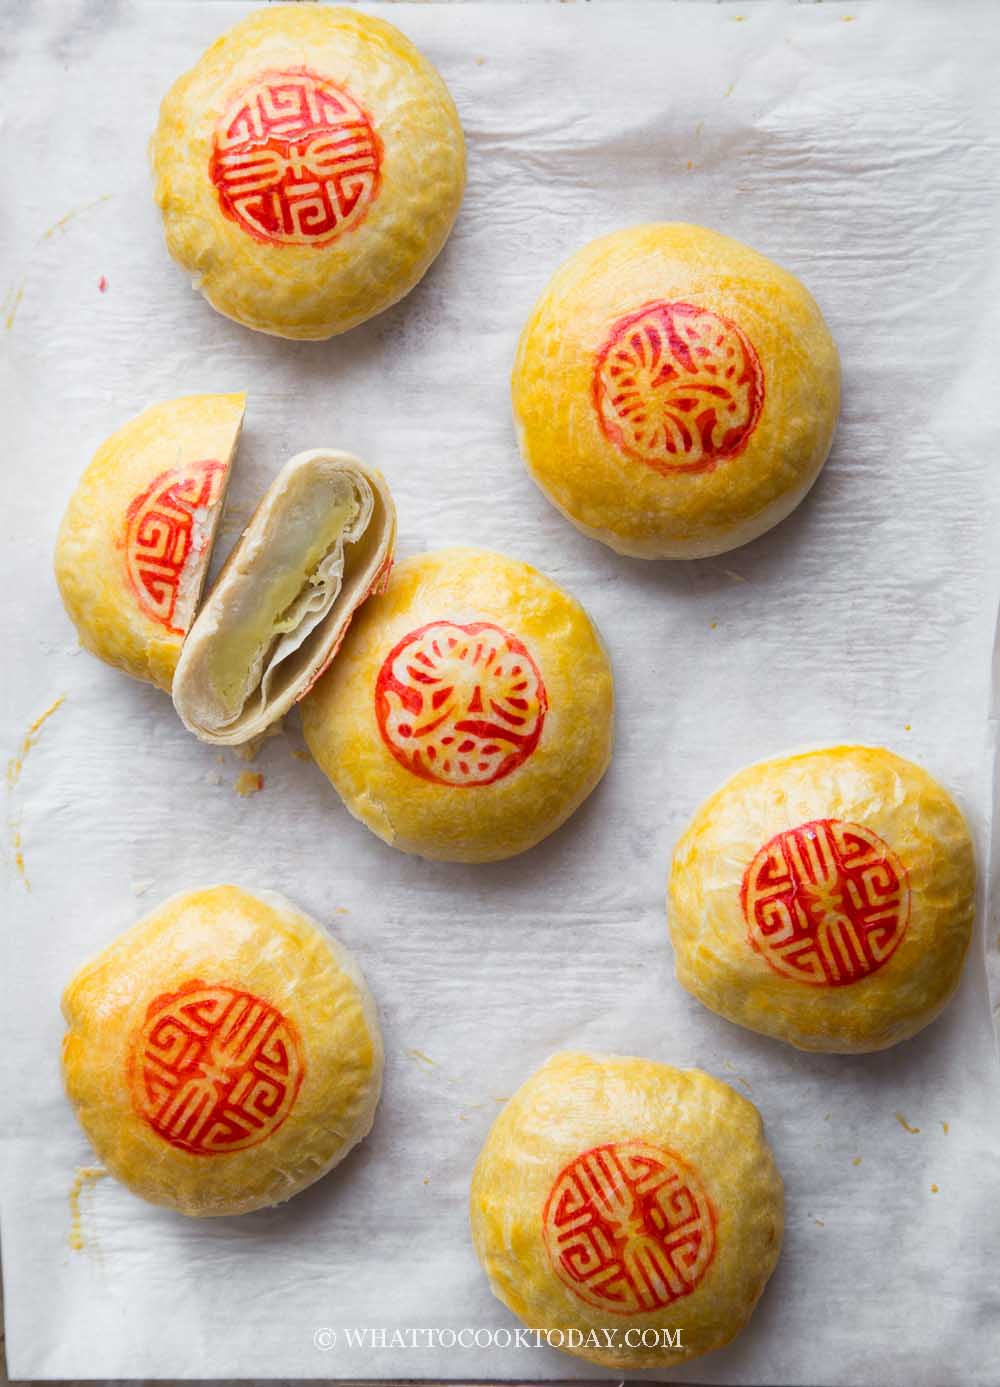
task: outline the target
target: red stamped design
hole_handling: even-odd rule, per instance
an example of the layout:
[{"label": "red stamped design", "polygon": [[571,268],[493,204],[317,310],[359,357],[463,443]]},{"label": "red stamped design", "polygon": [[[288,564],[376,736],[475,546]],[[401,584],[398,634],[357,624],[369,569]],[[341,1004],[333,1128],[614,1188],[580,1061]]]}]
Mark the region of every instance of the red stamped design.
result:
[{"label": "red stamped design", "polygon": [[303,67],[260,73],[230,105],[217,126],[209,170],[223,213],[255,238],[266,243],[323,246],[360,224],[380,187],[381,145],[367,113],[344,88]]},{"label": "red stamped design", "polygon": [[375,708],[380,734],[395,758],[409,770],[427,780],[451,786],[482,786],[505,778],[525,762],[538,745],[548,705],[541,673],[525,645],[506,630],[487,621],[461,625],[447,620],[431,622],[408,634],[391,650],[381,667],[375,686]]},{"label": "red stamped design", "polygon": [[715,1251],[715,1214],[707,1194],[694,1170],[674,1153],[639,1140],[607,1144],[582,1153],[563,1169],[551,1190],[543,1214],[544,1239],[551,1267],[578,1298],[603,1310],[626,1315],[658,1310],[691,1293],[705,1274]]},{"label": "red stamped design", "polygon": [[128,578],[142,610],[174,635],[184,635],[194,611],[178,612],[178,605],[192,607],[196,592],[185,593],[185,579],[204,552],[209,537],[202,523],[206,512],[219,498],[225,481],[226,467],[219,461],[201,461],[163,473],[127,508],[124,545]]},{"label": "red stamped design", "polygon": [[259,1144],[279,1129],[294,1105],[305,1071],[296,1029],[290,1020],[265,1000],[239,988],[193,980],[174,993],[161,995],[151,1004],[144,1024],[134,1039],[129,1058],[129,1076],[135,1109],[163,1139],[173,1146],[196,1155],[223,1155]]},{"label": "red stamped design", "polygon": [[736,324],[710,311],[687,303],[652,302],[615,322],[597,359],[592,394],[603,432],[623,452],[662,474],[708,471],[743,451],[759,419],[765,396],[764,374],[752,342]]},{"label": "red stamped design", "polygon": [[907,928],[910,910],[910,890],[906,869],[882,839],[864,826],[830,819],[809,822],[775,836],[755,855],[742,883],[742,902],[751,944],[779,974],[810,984],[834,986],[852,984],[881,967],[894,952]]}]

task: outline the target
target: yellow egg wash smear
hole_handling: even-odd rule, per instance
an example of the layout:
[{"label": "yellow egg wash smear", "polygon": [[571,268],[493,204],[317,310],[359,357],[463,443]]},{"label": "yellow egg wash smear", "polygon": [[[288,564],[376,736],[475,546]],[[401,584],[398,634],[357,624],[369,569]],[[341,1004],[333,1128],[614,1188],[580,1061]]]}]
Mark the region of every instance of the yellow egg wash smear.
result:
[{"label": "yellow egg wash smear", "polygon": [[81,1200],[83,1192],[107,1176],[108,1172],[102,1167],[79,1167],[69,1194],[71,1217],[71,1225],[69,1237],[69,1245],[73,1251],[82,1251],[86,1245],[83,1229]]}]

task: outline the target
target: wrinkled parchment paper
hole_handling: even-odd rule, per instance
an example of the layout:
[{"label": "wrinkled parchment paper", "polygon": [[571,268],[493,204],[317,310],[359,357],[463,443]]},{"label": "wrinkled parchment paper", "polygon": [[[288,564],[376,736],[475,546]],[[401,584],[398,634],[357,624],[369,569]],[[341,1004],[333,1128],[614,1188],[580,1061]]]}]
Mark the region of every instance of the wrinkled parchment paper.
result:
[{"label": "wrinkled parchment paper", "polygon": [[[734,1346],[675,1374],[698,1383],[994,1385],[1000,1376],[1000,1092],[981,923],[961,993],[939,1024],[896,1051],[867,1058],[804,1056],[713,1017],[674,984],[662,902],[669,850],[697,803],[742,764],[798,745],[845,738],[885,744],[922,762],[954,789],[973,821],[986,874],[992,775],[988,685],[998,578],[998,20],[992,4],[391,5],[383,8],[438,64],[458,102],[469,140],[470,189],[453,237],[428,279],[402,305],[339,341],[299,345],[252,334],[213,313],[166,257],[144,158],[162,92],[248,5],[221,3],[37,3],[4,11],[2,248],[5,300],[4,745],[14,761],[8,785],[3,1250],[12,1377],[560,1378],[609,1376],[551,1350],[349,1349],[342,1328],[513,1326],[489,1293],[468,1241],[465,1202],[472,1163],[501,1102],[549,1053],[564,1046],[611,1050],[707,1068],[751,1095],[762,1111],[789,1191],[785,1254],[749,1329]],[[306,446],[348,447],[385,471],[400,507],[401,554],[461,541],[491,546],[536,563],[586,602],[612,650],[619,698],[617,755],[603,786],[562,832],[520,861],[478,868],[422,863],[389,850],[349,817],[303,749],[296,719],[248,765],[188,737],[166,699],[79,652],[49,571],[56,524],[79,473],[102,438],[149,402],[187,392],[247,388],[250,408],[221,555],[279,464]],[[777,532],[720,559],[670,565],[623,560],[575,534],[520,469],[509,416],[508,373],[519,328],[550,273],[577,245],[621,225],[647,219],[690,219],[734,234],[800,274],[818,299],[843,352],[845,405],[836,447],[815,493]],[[341,1170],[286,1207],[237,1220],[190,1222],[77,1172],[95,1162],[60,1091],[58,994],[77,967],[164,896],[218,879],[281,890],[332,927],[361,960],[380,1004],[389,1060],[376,1131]]]}]

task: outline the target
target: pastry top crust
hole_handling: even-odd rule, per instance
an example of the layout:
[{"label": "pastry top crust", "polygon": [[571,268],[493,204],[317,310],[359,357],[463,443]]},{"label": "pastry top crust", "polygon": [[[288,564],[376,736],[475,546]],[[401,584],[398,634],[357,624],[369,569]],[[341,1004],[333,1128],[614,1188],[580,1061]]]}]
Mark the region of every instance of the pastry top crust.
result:
[{"label": "pastry top crust", "polygon": [[[830,450],[839,409],[840,373],[838,352],[814,300],[795,276],[741,243],[702,227],[677,222],[631,227],[596,240],[573,255],[555,274],[522,330],[513,371],[513,407],[523,461],[546,495],[580,529],[622,553],[643,557],[697,557],[718,553],[753,539],[788,514],[811,487]],[[674,422],[666,436],[652,432],[663,416],[663,389],[673,389]],[[624,343],[625,355],[615,358],[613,343]]]},{"label": "pastry top crust", "polygon": [[961,811],[947,792],[922,768],[882,748],[837,746],[762,762],[741,771],[700,807],[675,850],[669,888],[669,918],[678,980],[708,1007],[733,1021],[807,1050],[850,1053],[882,1049],[912,1036],[937,1016],[958,985],[975,918],[976,872],[972,839]]},{"label": "pastry top crust", "polygon": [[374,1003],[353,956],[281,896],[221,885],[174,896],[121,936],[75,976],[64,994],[63,1070],[67,1093],[95,1150],[112,1174],[143,1198],[199,1217],[240,1213],[287,1200],[332,1168],[371,1128],[380,1091],[383,1049]]},{"label": "pastry top crust", "polygon": [[560,825],[594,788],[609,763],[613,738],[613,678],[597,629],[577,601],[530,566],[491,552],[458,547],[409,559],[395,566],[384,594],[371,599],[358,613],[334,663],[301,706],[308,747],[351,811],[389,844],[426,857],[460,861],[493,861],[528,849]]},{"label": "pastry top crust", "polygon": [[193,618],[210,559],[214,530],[220,516],[230,467],[241,431],[246,396],[238,394],[188,396],[152,405],[119,429],[101,445],[79,482],[62,520],[55,551],[55,572],[62,599],[85,647],[103,660],[169,692],[184,635]]},{"label": "pastry top crust", "polygon": [[[251,14],[218,39],[165,96],[151,148],[156,200],[163,214],[168,249],[216,309],[250,328],[290,338],[321,339],[346,330],[390,306],[413,288],[442,248],[459,209],[466,179],[464,137],[451,95],[433,65],[393,25],[346,7],[275,4]],[[248,160],[306,159],[290,198],[269,186],[257,202],[257,185],[242,178]],[[300,190],[318,158],[323,165],[308,197]],[[290,108],[302,102],[302,133],[286,121]],[[277,220],[285,229],[270,236],[260,218]],[[316,103],[330,96],[332,116],[317,115]],[[269,153],[255,154],[269,138],[275,147]]]},{"label": "pastry top crust", "polygon": [[[608,1366],[635,1369],[676,1364],[727,1344],[744,1326],[778,1259],[783,1233],[783,1188],[755,1106],[726,1084],[698,1070],[683,1071],[644,1059],[566,1052],[555,1055],[516,1092],[491,1129],[473,1172],[470,1206],[473,1243],[496,1296],[528,1325],[550,1328],[616,1331],[616,1344],[578,1348],[578,1355]],[[626,1330],[682,1329],[682,1351],[625,1343]]]}]

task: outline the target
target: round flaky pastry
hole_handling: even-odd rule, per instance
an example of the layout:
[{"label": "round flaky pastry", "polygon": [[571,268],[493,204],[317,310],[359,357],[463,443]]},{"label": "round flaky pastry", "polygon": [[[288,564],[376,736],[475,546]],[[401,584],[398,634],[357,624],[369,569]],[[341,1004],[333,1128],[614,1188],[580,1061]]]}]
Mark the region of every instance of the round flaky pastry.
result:
[{"label": "round flaky pastry", "polygon": [[62,999],[68,1030],[62,1047],[66,1089],[86,1134],[109,1171],[139,1196],[195,1216],[239,1214],[288,1200],[333,1168],[371,1129],[380,1091],[384,1052],[374,1002],[353,956],[281,896],[221,885],[173,897],[124,934],[75,976]]},{"label": "round flaky pastry", "polygon": [[321,339],[345,331],[392,305],[416,285],[444,245],[460,206],[465,180],[465,144],[454,102],[436,70],[396,27],[352,9],[295,4],[270,6],[252,14],[221,37],[165,96],[151,149],[156,199],[163,214],[168,249],[216,309],[246,326],[288,338]]},{"label": "round flaky pastry", "polygon": [[516,1092],[491,1129],[473,1172],[470,1206],[473,1242],[494,1294],[527,1325],[548,1330],[547,1343],[597,1363],[623,1371],[676,1365],[727,1344],[744,1327],[778,1260],[783,1234],[783,1189],[756,1107],[723,1082],[697,1070],[682,1071],[644,1059],[562,1052],[553,1057]]},{"label": "round flaky pastry", "polygon": [[353,814],[389,844],[424,857],[470,862],[502,859],[528,849],[561,825],[598,783],[610,760],[613,736],[613,680],[607,657],[595,628],[578,602],[530,566],[484,550],[452,549],[411,559],[396,566],[384,594],[373,598],[359,611],[333,665],[301,706],[308,747]]},{"label": "round flaky pastry", "polygon": [[698,226],[668,223],[632,227],[597,240],[576,253],[553,277],[522,331],[513,373],[513,405],[522,458],[543,492],[581,531],[622,553],[644,558],[694,558],[718,554],[754,539],[786,517],[810,489],[830,451],[839,408],[840,374],[838,353],[818,308],[798,278],[733,239]]},{"label": "round flaky pastry", "polygon": [[98,450],[69,502],[58,536],[55,558],[56,577],[63,601],[85,647],[105,661],[169,692],[184,637],[194,618],[206,576],[244,415],[244,394],[190,396],[153,405],[119,429]]},{"label": "round flaky pastry", "polygon": [[961,812],[946,791],[921,768],[883,749],[842,745],[763,762],[741,771],[700,808],[674,852],[668,910],[679,982],[709,1008],[736,1023],[807,1050],[849,1053],[882,1049],[909,1038],[937,1017],[958,985],[974,922],[976,877],[972,840]]}]

